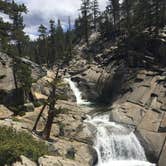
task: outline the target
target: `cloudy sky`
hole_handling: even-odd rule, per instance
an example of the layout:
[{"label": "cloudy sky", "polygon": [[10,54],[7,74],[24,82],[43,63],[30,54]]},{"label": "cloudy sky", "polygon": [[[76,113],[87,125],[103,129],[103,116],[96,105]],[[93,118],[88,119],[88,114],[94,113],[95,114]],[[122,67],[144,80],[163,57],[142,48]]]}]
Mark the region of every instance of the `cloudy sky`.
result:
[{"label": "cloudy sky", "polygon": [[[28,10],[28,14],[24,16],[24,22],[26,25],[25,31],[29,36],[30,34],[31,39],[36,38],[37,34],[38,25],[43,24],[48,27],[48,23],[50,19],[54,19],[56,21],[58,18],[61,19],[64,30],[67,26],[67,22],[68,16],[70,16],[72,21],[77,17],[79,11],[77,10],[80,8],[81,0],[17,0],[15,1],[19,3],[23,3],[27,6]],[[102,10],[105,8],[107,0],[99,0],[99,2],[101,10]]]}]

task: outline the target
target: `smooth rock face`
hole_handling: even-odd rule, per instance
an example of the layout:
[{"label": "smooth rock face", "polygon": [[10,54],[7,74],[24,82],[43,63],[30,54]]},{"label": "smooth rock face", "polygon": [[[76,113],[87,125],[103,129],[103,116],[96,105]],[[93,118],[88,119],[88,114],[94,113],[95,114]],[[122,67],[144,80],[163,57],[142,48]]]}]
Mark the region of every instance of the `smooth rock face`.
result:
[{"label": "smooth rock face", "polygon": [[144,148],[148,159],[152,162],[156,163],[160,157],[160,154],[162,150],[166,137],[166,134],[165,133],[161,133],[153,132],[141,129],[138,129],[136,132],[136,133],[142,144]]},{"label": "smooth rock face", "polygon": [[7,91],[9,91],[15,88],[13,74],[12,69],[10,65],[11,61],[11,58],[10,58],[5,54],[0,53],[0,90]]},{"label": "smooth rock face", "polygon": [[21,157],[20,155],[20,160],[22,160],[17,162],[13,164],[11,165],[13,166],[36,166],[38,165],[34,162],[30,160],[26,157],[22,155]]},{"label": "smooth rock face", "polygon": [[164,113],[165,112],[162,112],[158,111],[160,112],[149,110],[145,115],[142,120],[140,124],[139,123],[138,128],[143,129],[154,132],[157,132],[160,126]]},{"label": "smooth rock face", "polygon": [[33,112],[35,109],[33,103],[25,103],[23,107],[24,111],[27,112]]},{"label": "smooth rock face", "polygon": [[138,125],[144,116],[147,110],[140,106],[129,102],[126,102],[120,105],[114,107],[116,108],[113,108],[110,114],[110,120],[113,121],[121,123],[128,124],[136,126]]},{"label": "smooth rock face", "polygon": [[9,110],[9,109],[2,105],[0,105],[0,120],[11,118],[11,117],[13,114],[14,113]]},{"label": "smooth rock face", "polygon": [[37,64],[28,59],[24,58],[21,58],[21,61],[26,64],[30,66],[31,66],[32,74],[32,78],[35,80],[37,80],[42,77],[46,75],[47,72],[48,71]]},{"label": "smooth rock face", "polygon": [[78,163],[73,160],[65,159],[61,157],[55,156],[45,156],[40,158],[39,157],[38,164],[39,162],[39,166],[77,166],[81,164],[79,163]]},{"label": "smooth rock face", "polygon": [[[0,104],[9,105],[21,105],[23,102],[23,93],[21,89],[19,89],[19,95],[16,96],[16,93],[14,80],[12,67],[11,62],[12,62],[12,58],[11,58],[5,54],[0,53]],[[30,66],[31,66],[32,71],[32,75],[31,75],[34,80],[37,80],[45,75],[46,75],[46,70],[40,67],[40,66],[33,62],[27,59],[23,58],[19,59],[24,63],[29,65]]]}]

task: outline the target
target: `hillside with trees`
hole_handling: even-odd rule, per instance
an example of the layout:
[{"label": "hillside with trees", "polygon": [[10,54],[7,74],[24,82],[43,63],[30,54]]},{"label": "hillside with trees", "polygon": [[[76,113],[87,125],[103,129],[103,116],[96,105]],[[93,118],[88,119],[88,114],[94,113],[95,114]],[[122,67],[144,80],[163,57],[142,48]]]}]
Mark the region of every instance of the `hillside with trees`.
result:
[{"label": "hillside with trees", "polygon": [[[102,166],[106,159],[111,153],[104,152],[108,140],[105,138],[98,139],[103,133],[110,139],[115,139],[111,134],[115,132],[115,135],[121,133],[121,129],[128,128],[121,134],[127,136],[135,143],[139,143],[134,139],[138,139],[145,152],[143,161],[137,158],[137,153],[131,149],[128,151],[121,150],[117,156],[124,152],[126,156],[132,160],[141,162],[142,166],[152,166],[151,163],[155,163],[159,166],[165,166],[166,140],[166,20],[166,1],[162,0],[107,0],[105,9],[101,10],[98,0],[81,0],[81,4],[78,10],[78,15],[74,21],[68,16],[66,25],[64,29],[63,21],[54,17],[48,19],[47,26],[41,22],[37,30],[37,37],[34,41],[25,32],[24,16],[28,14],[29,10],[25,5],[12,0],[0,0],[0,120],[0,165],[24,166],[27,165],[34,166],[38,165],[43,166],[51,166],[55,165],[60,166]],[[110,121],[106,122],[100,117],[107,113]],[[95,143],[101,142],[105,145],[96,147]],[[122,125],[117,131],[113,128],[117,125]],[[120,146],[116,145],[110,147],[119,150]],[[119,138],[111,142],[121,141],[119,144],[124,142]],[[5,21],[3,15],[7,16],[10,21]],[[110,122],[117,123],[110,128]],[[136,159],[130,154],[131,152],[135,155]],[[103,129],[103,125],[109,125]]]}]

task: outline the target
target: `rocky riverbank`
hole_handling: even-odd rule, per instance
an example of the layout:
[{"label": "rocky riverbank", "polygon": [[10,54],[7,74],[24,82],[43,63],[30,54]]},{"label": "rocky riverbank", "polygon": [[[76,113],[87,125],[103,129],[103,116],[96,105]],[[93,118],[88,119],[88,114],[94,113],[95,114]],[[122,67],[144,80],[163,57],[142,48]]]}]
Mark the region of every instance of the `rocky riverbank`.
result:
[{"label": "rocky riverbank", "polygon": [[[80,165],[85,166],[93,165],[97,160],[97,155],[95,151],[92,146],[92,139],[90,133],[86,132],[86,127],[83,123],[83,120],[86,119],[86,115],[90,110],[87,108],[83,108],[77,105],[75,101],[75,97],[71,91],[69,85],[62,79],[61,85],[57,91],[59,100],[57,102],[56,107],[58,111],[56,115],[52,126],[50,142],[45,142],[53,155],[51,156],[44,156],[39,158],[37,163],[30,160],[24,156],[20,156],[19,162],[13,163],[13,166],[37,165],[44,166],[50,166],[54,165],[61,166],[63,165],[74,166]],[[32,68],[32,74],[36,80],[32,86],[32,92],[33,98],[35,103],[26,103],[26,108],[23,115],[15,115],[10,108],[15,102],[14,92],[15,88],[12,74],[12,70],[10,64],[10,58],[4,59],[7,55],[2,54],[1,59],[6,64],[0,63],[0,71],[2,71],[0,81],[0,91],[1,95],[0,102],[0,126],[10,127],[14,129],[19,132],[25,131],[23,132],[31,133],[31,131],[39,113],[42,108],[42,104],[48,97],[50,92],[50,88],[49,84],[53,81],[55,74],[53,71],[47,71],[43,73],[41,68],[33,63],[34,68]],[[42,131],[45,125],[48,111],[48,107],[46,107],[43,114],[38,126],[37,130],[38,132]],[[34,139],[39,140],[41,139],[33,134]],[[30,61],[24,59],[24,61],[30,63]],[[21,99],[21,98],[17,100],[19,104]],[[41,105],[38,108],[39,103]]]},{"label": "rocky riverbank", "polygon": [[[75,47],[76,56],[70,64],[70,68],[67,71],[65,77],[70,77],[78,86],[81,91],[84,98],[97,104],[97,108],[93,109],[76,105],[75,98],[69,86],[63,80],[63,70],[60,74],[62,78],[61,85],[58,89],[58,93],[59,99],[56,106],[60,112],[56,115],[51,132],[51,142],[46,142],[55,155],[49,156],[43,156],[38,159],[38,163],[34,163],[24,156],[20,156],[20,161],[16,162],[14,166],[36,165],[45,166],[53,165],[62,166],[75,166],[79,165],[86,166],[93,166],[97,161],[97,155],[92,146],[94,134],[93,125],[88,131],[85,121],[87,113],[91,115],[106,112],[110,113],[110,120],[133,128],[145,150],[147,158],[151,162],[156,163],[160,166],[165,166],[166,140],[166,69],[158,66],[146,66],[145,64],[134,68],[126,64],[124,60],[116,60],[114,52],[115,48],[109,44],[103,48],[98,42],[100,48],[95,51],[94,48],[87,50],[85,45]],[[41,104],[48,98],[50,91],[49,83],[51,83],[55,75],[55,71],[50,70],[48,71],[25,59],[23,61],[32,65],[32,74],[36,80],[32,86],[32,90],[33,102],[26,103],[24,111],[25,115],[19,116],[14,116],[12,111],[9,106],[15,103],[19,103],[21,98],[15,101],[14,84],[10,62],[10,57],[7,61],[2,54],[0,61],[0,85],[0,125],[11,127],[19,131],[24,131],[31,133],[32,128],[42,106],[39,107],[36,105]],[[43,130],[46,121],[48,108],[46,108],[42,117],[39,123],[38,130],[39,132]],[[82,57],[90,52],[95,54],[95,61],[89,62]],[[90,45],[93,45],[96,39],[92,37]],[[35,140],[40,138],[34,136]]]},{"label": "rocky riverbank", "polygon": [[[156,65],[150,65],[146,61],[140,65],[140,64],[136,67],[126,64],[124,60],[118,60],[114,54],[114,48],[107,46],[102,54],[97,54],[95,57],[103,60],[100,60],[100,64],[87,64],[83,61],[78,61],[71,67],[75,69],[75,72],[72,79],[76,82],[82,91],[86,98],[92,101],[96,101],[98,103],[104,103],[108,105],[101,111],[107,111],[110,115],[110,120],[119,123],[133,127],[134,130],[145,150],[147,158],[150,162],[157,163],[158,166],[165,166],[166,161],[164,156],[166,153],[166,68]],[[81,48],[77,53],[81,56],[84,54],[85,48]],[[84,69],[78,72],[76,66],[81,66],[82,65]],[[109,62],[103,65],[101,62]],[[131,61],[133,59],[128,59]],[[87,69],[85,70],[85,66]]]}]

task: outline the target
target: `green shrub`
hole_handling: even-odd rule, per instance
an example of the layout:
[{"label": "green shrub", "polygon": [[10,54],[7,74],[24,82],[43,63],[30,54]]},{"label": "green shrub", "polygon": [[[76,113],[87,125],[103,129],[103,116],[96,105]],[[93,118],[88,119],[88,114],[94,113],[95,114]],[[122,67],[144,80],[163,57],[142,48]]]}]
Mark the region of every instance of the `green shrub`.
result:
[{"label": "green shrub", "polygon": [[60,94],[57,96],[58,100],[68,100],[68,96],[64,94]]},{"label": "green shrub", "polygon": [[74,160],[75,158],[76,151],[74,147],[72,147],[68,149],[66,155],[67,158]]},{"label": "green shrub", "polygon": [[65,134],[64,128],[65,126],[61,121],[59,124],[59,128],[60,130],[59,135],[63,137]]},{"label": "green shrub", "polygon": [[6,164],[10,165],[14,162],[18,160],[20,155],[23,155],[34,161],[37,161],[39,157],[49,153],[48,151],[48,147],[42,142],[37,141],[29,134],[25,132],[16,132],[14,129],[5,127],[0,127],[0,166],[2,166]]}]

